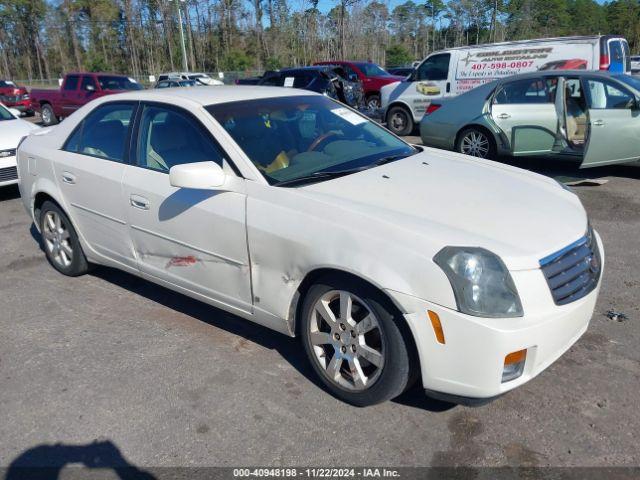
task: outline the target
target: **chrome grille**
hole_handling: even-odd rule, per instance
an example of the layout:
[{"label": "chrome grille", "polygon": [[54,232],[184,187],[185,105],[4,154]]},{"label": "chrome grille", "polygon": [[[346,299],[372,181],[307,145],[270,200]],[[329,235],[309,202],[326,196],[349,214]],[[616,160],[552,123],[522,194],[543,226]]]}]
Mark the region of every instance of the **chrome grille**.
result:
[{"label": "chrome grille", "polygon": [[584,237],[559,251],[540,260],[541,269],[547,281],[556,305],[565,305],[585,296],[595,289],[599,280],[601,269],[601,262],[600,255],[595,237],[590,227],[588,233]]},{"label": "chrome grille", "polygon": [[17,167],[15,166],[10,166],[12,167],[0,168],[0,182],[1,182],[18,179]]}]

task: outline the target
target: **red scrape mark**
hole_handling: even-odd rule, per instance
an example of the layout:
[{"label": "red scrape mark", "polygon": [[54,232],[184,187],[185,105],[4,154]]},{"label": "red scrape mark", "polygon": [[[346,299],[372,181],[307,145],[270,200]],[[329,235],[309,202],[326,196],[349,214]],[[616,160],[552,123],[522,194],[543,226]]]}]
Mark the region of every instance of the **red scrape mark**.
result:
[{"label": "red scrape mark", "polygon": [[197,263],[198,259],[193,256],[178,256],[176,257],[172,257],[167,264],[165,268],[175,267],[173,266],[179,267],[183,267],[192,265]]}]

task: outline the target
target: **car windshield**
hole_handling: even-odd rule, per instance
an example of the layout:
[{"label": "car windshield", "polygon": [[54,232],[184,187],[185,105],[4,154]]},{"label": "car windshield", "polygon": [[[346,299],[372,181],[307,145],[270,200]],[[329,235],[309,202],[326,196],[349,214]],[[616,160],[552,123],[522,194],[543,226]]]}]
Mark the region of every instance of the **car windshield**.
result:
[{"label": "car windshield", "polygon": [[640,79],[637,78],[629,75],[624,74],[622,75],[618,75],[614,77],[630,86],[636,90],[640,92]]},{"label": "car windshield", "polygon": [[207,110],[227,131],[261,172],[270,184],[287,183],[313,175],[322,176],[331,172],[343,172],[368,168],[389,159],[401,158],[414,154],[417,150],[365,117],[324,96],[291,96],[233,102],[208,106]]},{"label": "car windshield", "polygon": [[10,120],[14,120],[15,118],[8,109],[7,110],[4,106],[0,105],[0,121]]},{"label": "car windshield", "polygon": [[355,63],[356,66],[361,70],[364,75],[368,77],[373,76],[387,76],[390,74],[375,63],[366,63]]},{"label": "car windshield", "polygon": [[102,90],[141,90],[143,87],[138,83],[126,77],[116,76],[98,76],[98,81]]}]

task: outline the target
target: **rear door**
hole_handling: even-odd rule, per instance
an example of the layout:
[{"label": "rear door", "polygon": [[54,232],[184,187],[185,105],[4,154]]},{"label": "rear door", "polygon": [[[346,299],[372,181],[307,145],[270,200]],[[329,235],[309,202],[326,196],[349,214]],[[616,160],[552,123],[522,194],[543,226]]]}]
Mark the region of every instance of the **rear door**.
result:
[{"label": "rear door", "polygon": [[552,152],[556,141],[559,126],[555,103],[555,98],[557,91],[557,78],[532,77],[525,79],[504,82],[497,89],[491,101],[491,118],[503,133],[513,155],[534,155]]},{"label": "rear door", "polygon": [[63,194],[69,212],[80,233],[94,251],[107,258],[129,267],[137,268],[133,254],[126,219],[127,211],[122,196],[122,187],[121,183],[127,160],[129,139],[137,102],[111,102],[95,108],[78,126],[66,141],[62,150],[54,153],[57,160],[53,163],[58,184]]},{"label": "rear door", "polygon": [[595,77],[584,77],[583,86],[587,99],[589,116],[588,142],[581,168],[630,161],[640,158],[640,144],[638,140],[640,132],[640,112],[637,108],[637,101],[634,94],[623,85],[609,78]]},{"label": "rear door", "polygon": [[81,76],[79,75],[67,75],[66,79],[60,93],[61,102],[60,109],[63,117],[68,116],[79,108],[79,103],[78,92],[79,92]]}]

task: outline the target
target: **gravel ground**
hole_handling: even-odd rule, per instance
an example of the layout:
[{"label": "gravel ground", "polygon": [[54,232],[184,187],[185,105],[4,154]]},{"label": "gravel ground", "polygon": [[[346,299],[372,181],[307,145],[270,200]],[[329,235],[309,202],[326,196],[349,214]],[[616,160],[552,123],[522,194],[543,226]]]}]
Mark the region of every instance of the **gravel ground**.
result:
[{"label": "gravel ground", "polygon": [[[640,240],[640,167],[615,167],[591,170],[584,175],[609,180],[604,186],[576,188],[605,244],[607,263],[600,298],[588,332],[562,358],[533,381],[481,408],[467,408],[427,399],[418,386],[395,401],[362,410],[340,402],[318,387],[298,342],[122,272],[102,267],[81,278],[68,278],[56,273],[47,263],[38,245],[38,236],[23,209],[16,188],[0,189],[0,289],[4,299],[0,316],[0,465],[46,463],[60,453],[76,460],[101,450],[105,464],[128,463],[139,466],[331,465],[450,466],[640,466],[637,436],[640,426],[637,395],[640,390]],[[526,166],[551,175],[577,175],[577,171],[531,163]],[[610,308],[626,313],[628,321],[613,321],[604,315]]]}]

